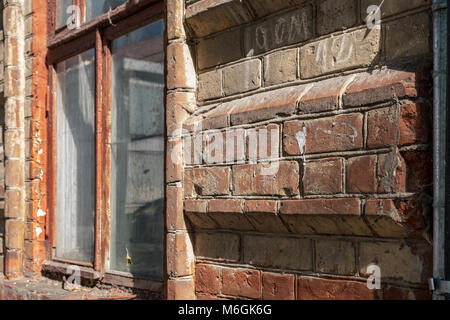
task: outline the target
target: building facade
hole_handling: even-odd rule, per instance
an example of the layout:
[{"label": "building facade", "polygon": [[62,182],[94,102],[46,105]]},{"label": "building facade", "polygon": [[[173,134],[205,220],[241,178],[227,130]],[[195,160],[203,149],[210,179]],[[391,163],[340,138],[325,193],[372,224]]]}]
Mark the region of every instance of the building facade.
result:
[{"label": "building facade", "polygon": [[[0,52],[1,127],[2,145],[0,180],[0,299],[128,298],[163,299],[432,299],[427,280],[433,276],[433,13],[431,0],[168,0],[90,1],[4,0]],[[54,283],[65,284],[57,290]]]}]

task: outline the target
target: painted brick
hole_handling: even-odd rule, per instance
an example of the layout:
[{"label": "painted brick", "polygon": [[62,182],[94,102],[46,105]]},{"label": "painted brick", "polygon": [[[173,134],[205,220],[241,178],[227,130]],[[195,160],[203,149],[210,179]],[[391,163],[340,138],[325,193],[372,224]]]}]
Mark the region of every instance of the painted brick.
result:
[{"label": "painted brick", "polygon": [[304,164],[305,168],[303,180],[303,188],[306,195],[313,195],[334,194],[343,192],[343,159],[320,159],[322,160],[310,161]]},{"label": "painted brick", "polygon": [[254,299],[259,299],[261,296],[261,275],[260,271],[256,270],[242,269],[235,269],[223,268],[222,273],[223,274],[222,293],[228,295],[239,297],[249,298]]},{"label": "painted brick", "polygon": [[297,162],[275,162],[269,165],[263,164],[252,165],[254,164],[233,166],[233,175],[234,189],[233,193],[236,195],[271,195],[290,196],[299,194],[299,167]]},{"label": "painted brick", "polygon": [[223,90],[225,95],[229,95],[251,91],[256,89],[261,86],[261,61],[258,59],[246,61],[227,67],[223,68]]},{"label": "painted brick", "polygon": [[[395,60],[401,58],[427,54],[431,53],[431,17],[429,12],[423,12],[419,14],[398,19],[386,25],[386,55],[388,60]],[[414,37],[410,36],[414,33]]]},{"label": "painted brick", "polygon": [[374,156],[365,156],[353,158],[349,159],[347,163],[346,172],[346,188],[348,193],[376,193],[378,188],[377,187],[377,178],[376,174],[377,168],[377,156],[373,155]]},{"label": "painted brick", "polygon": [[275,242],[273,238],[261,236],[253,236],[247,235],[244,236],[243,245],[244,254],[243,256],[244,262],[255,266],[276,268],[296,270],[312,270],[312,241],[308,239],[284,238],[278,237]]},{"label": "painted brick", "polygon": [[367,267],[372,264],[378,265],[381,270],[381,281],[393,280],[402,281],[413,283],[425,283],[431,275],[432,270],[431,266],[432,258],[432,251],[430,246],[426,244],[410,244],[403,242],[384,242],[370,241],[370,242],[360,242],[360,274],[364,276],[370,276],[367,272]]},{"label": "painted brick", "polygon": [[253,24],[245,28],[244,33],[244,40],[245,56],[251,56],[265,52],[275,48],[284,46],[309,40],[313,35],[313,9],[311,5],[306,6],[275,16],[269,18],[258,23]]},{"label": "painted brick", "polygon": [[298,50],[296,49],[291,49],[277,52],[267,55],[264,59],[264,85],[268,86],[280,84],[286,82],[293,81],[297,79],[298,68],[297,67]]},{"label": "painted brick", "polygon": [[237,60],[241,58],[240,31],[238,30],[231,30],[210,38],[199,40],[197,47],[197,58],[198,66],[200,70]]},{"label": "painted brick", "polygon": [[287,274],[280,274],[265,272],[263,272],[262,277],[262,300],[295,300],[295,276]]},{"label": "painted brick", "polygon": [[357,9],[358,5],[356,0],[344,0],[340,1],[328,0],[319,1],[317,8],[317,31],[319,35],[322,35],[336,31],[343,30],[353,26],[357,23]]},{"label": "painted brick", "polygon": [[227,233],[214,233],[195,233],[195,245],[194,249],[196,257],[201,257],[218,260],[227,261],[238,261],[240,258],[240,239],[239,235],[235,234]]},{"label": "painted brick", "polygon": [[226,167],[211,167],[207,168],[200,168],[186,169],[184,181],[185,181],[185,194],[190,196],[197,195],[207,196],[218,195],[225,195],[230,193],[229,188],[229,184],[230,168]]},{"label": "painted brick", "polygon": [[356,273],[355,256],[355,247],[353,243],[348,241],[330,240],[317,240],[315,243],[315,268],[316,272],[327,273],[342,275],[353,275]]},{"label": "painted brick", "polygon": [[[303,150],[305,154],[352,150],[362,148],[363,144],[363,136],[362,132],[363,118],[362,114],[346,114],[333,117],[306,121],[288,121],[284,123],[283,138],[283,146],[284,152],[288,155],[303,155]],[[305,143],[298,143],[304,139],[300,139],[300,137],[305,137]]]},{"label": "painted brick", "polygon": [[218,98],[222,96],[222,72],[219,68],[219,70],[215,70],[205,73],[199,74],[198,81],[198,100],[206,100],[211,99]]},{"label": "painted brick", "polygon": [[363,29],[337,36],[333,38],[326,38],[322,40],[301,46],[300,57],[300,75],[302,79],[307,79],[330,73],[361,67],[367,67],[378,63],[381,49],[381,33],[380,29],[374,28],[368,33]]}]

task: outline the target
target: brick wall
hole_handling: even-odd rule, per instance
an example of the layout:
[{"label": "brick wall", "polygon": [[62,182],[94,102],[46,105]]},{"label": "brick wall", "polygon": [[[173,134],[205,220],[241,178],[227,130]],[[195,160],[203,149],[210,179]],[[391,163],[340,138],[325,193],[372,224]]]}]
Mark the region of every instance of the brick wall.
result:
[{"label": "brick wall", "polygon": [[[5,202],[4,204],[5,195],[4,184],[5,186],[4,177],[4,143],[3,145],[4,128],[4,75],[3,77],[4,71],[3,63],[4,57],[4,45],[3,22],[3,14],[0,15],[0,200],[0,266],[0,277],[4,271],[4,239],[5,231],[4,210]],[[3,13],[3,3],[0,3],[0,12]]]},{"label": "brick wall", "polygon": [[[369,30],[366,23],[367,7],[373,2],[362,0],[342,0],[212,1],[185,1],[185,18],[190,46],[197,73],[197,109],[184,123],[184,212],[194,233],[193,245],[196,258],[195,287],[197,298],[304,299],[429,299],[426,282],[432,271],[430,234],[432,188],[431,117],[432,111],[430,75],[432,56],[431,16],[430,1],[387,1],[382,5],[382,25]],[[371,263],[380,267],[382,285],[379,290],[370,290],[366,284]]]}]

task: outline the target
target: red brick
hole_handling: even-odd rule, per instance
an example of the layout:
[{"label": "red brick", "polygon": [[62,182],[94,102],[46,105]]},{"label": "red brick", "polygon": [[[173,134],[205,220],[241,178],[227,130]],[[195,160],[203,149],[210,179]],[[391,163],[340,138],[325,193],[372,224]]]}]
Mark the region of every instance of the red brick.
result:
[{"label": "red brick", "polygon": [[185,195],[188,196],[200,195],[205,196],[222,195],[226,195],[230,193],[229,186],[230,168],[226,167],[209,167],[207,168],[200,168],[186,169],[184,181],[185,181]]},{"label": "red brick", "polygon": [[183,233],[179,233],[173,234],[171,233],[167,235],[167,268],[169,276],[174,277],[179,277],[192,275],[194,270],[195,260],[192,247],[191,240],[188,234]]},{"label": "red brick", "polygon": [[343,192],[343,159],[321,159],[323,160],[309,161],[305,164],[305,168],[303,182],[304,191],[306,195],[313,195],[334,194]]},{"label": "red brick", "polygon": [[368,129],[367,136],[367,146],[370,148],[376,148],[387,147],[392,146],[397,144],[397,138],[398,132],[396,111],[392,108],[385,108],[368,112],[367,117],[367,123]]},{"label": "red brick", "polygon": [[211,219],[207,213],[208,207],[208,200],[185,200],[184,204],[185,206],[185,212],[187,217],[193,226],[197,228],[208,229],[217,229],[217,224]]},{"label": "red brick", "polygon": [[221,290],[221,268],[211,265],[201,264],[197,264],[195,272],[195,284],[196,292],[208,293],[213,295],[215,294],[219,294]]},{"label": "red brick", "polygon": [[407,188],[406,186],[407,182],[407,169],[405,161],[399,152],[392,152],[388,154],[380,154],[378,157],[378,193],[399,192],[405,192]]},{"label": "red brick", "polygon": [[281,202],[280,213],[288,215],[290,214],[311,215],[360,215],[360,200],[353,198],[345,198],[341,199],[321,199],[299,200],[290,200]]},{"label": "red brick", "polygon": [[261,296],[261,276],[260,271],[255,270],[243,269],[235,269],[223,268],[223,274],[222,293],[228,295],[246,298],[259,299]]},{"label": "red brick", "polygon": [[400,138],[399,139],[399,145],[406,145],[418,143],[425,143],[429,141],[432,135],[430,128],[432,127],[431,118],[432,112],[431,108],[424,104],[406,104],[401,107],[401,117],[399,123]]},{"label": "red brick", "polygon": [[277,274],[273,273],[263,272],[262,277],[263,280],[262,297],[263,300],[295,300],[295,279],[294,275],[284,274]]},{"label": "red brick", "polygon": [[375,300],[379,299],[379,293],[375,290],[370,290],[365,282],[359,282],[348,280],[335,280],[316,278],[301,277],[298,279],[297,290],[297,299],[302,300]]},{"label": "red brick", "polygon": [[183,178],[183,148],[182,139],[178,139],[173,141],[167,141],[166,165],[165,168],[166,182],[169,183],[181,181]]},{"label": "red brick", "polygon": [[324,118],[315,120],[303,121],[289,121],[284,124],[283,139],[284,152],[289,155],[301,155],[302,153],[299,146],[299,142],[295,136],[300,132],[306,132],[305,154],[313,153],[330,152],[352,150],[362,148],[363,144],[363,137],[362,133],[363,117],[361,114],[345,114],[329,118]]},{"label": "red brick", "polygon": [[377,192],[377,179],[376,175],[377,163],[377,158],[374,154],[373,156],[365,156],[354,158],[349,159],[347,164],[346,173],[346,187],[348,193],[373,193]]},{"label": "red brick", "polygon": [[432,187],[432,183],[433,157],[430,151],[423,152],[419,151],[406,151],[400,153],[405,162],[406,172],[405,174],[406,178],[406,191],[415,191],[425,189],[429,189]]},{"label": "red brick", "polygon": [[184,202],[185,210],[186,212],[193,213],[206,213],[207,211],[208,201],[206,200],[185,200]]},{"label": "red brick", "polygon": [[[297,162],[276,162],[269,165],[267,164],[259,164],[255,165],[251,164],[233,166],[234,195],[266,195],[275,196],[275,195],[286,196],[299,195],[299,166]],[[269,174],[262,174],[264,173],[271,173]]]},{"label": "red brick", "polygon": [[432,296],[431,291],[427,289],[409,288],[398,287],[390,285],[387,285],[383,290],[383,299],[386,300],[431,300]]},{"label": "red brick", "polygon": [[8,249],[22,250],[24,246],[24,239],[25,225],[24,221],[18,220],[14,220],[8,219],[10,220],[6,220],[5,227],[5,247]]},{"label": "red brick", "polygon": [[215,200],[210,200],[209,205],[209,212],[216,213],[242,213],[242,200],[224,199],[213,199]]},{"label": "red brick", "polygon": [[187,228],[184,221],[183,210],[183,191],[181,187],[177,186],[167,186],[166,189],[167,208],[166,211],[166,223],[168,230],[183,230]]},{"label": "red brick", "polygon": [[275,124],[270,124],[270,125],[262,127],[251,129],[246,131],[247,141],[247,160],[257,161],[255,160],[277,159],[279,156],[279,143],[280,139],[279,130],[279,126]]},{"label": "red brick", "polygon": [[5,273],[7,277],[7,278],[12,279],[18,278],[22,276],[23,259],[23,255],[22,251],[16,251],[6,250],[5,259]]},{"label": "red brick", "polygon": [[390,100],[394,100],[394,98],[415,97],[417,96],[416,80],[416,74],[413,72],[400,71],[387,69],[387,70],[374,71],[370,73],[365,73],[359,74],[351,84],[347,88],[343,97],[344,107],[357,107],[381,102]]},{"label": "red brick", "polygon": [[186,92],[175,92],[167,94],[166,101],[166,128],[168,136],[177,136],[181,135],[181,131],[183,123],[196,108],[196,102],[194,93]]},{"label": "red brick", "polygon": [[271,213],[276,214],[277,212],[277,203],[276,201],[264,200],[246,200],[245,203],[244,212],[247,213]]},{"label": "red brick", "polygon": [[174,280],[167,280],[167,300],[195,300],[195,285],[193,279],[178,279]]},{"label": "red brick", "polygon": [[183,18],[182,14],[184,7],[184,0],[168,0],[167,3],[167,33],[168,39],[183,38],[185,35],[183,24]]}]

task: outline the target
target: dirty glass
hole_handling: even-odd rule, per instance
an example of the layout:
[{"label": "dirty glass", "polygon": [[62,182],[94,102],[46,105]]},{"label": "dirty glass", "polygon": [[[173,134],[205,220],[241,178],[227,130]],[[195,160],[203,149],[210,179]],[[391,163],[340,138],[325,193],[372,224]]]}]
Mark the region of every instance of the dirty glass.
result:
[{"label": "dirty glass", "polygon": [[73,3],[73,0],[59,0],[57,6],[58,6],[57,17],[57,26],[58,28],[63,26],[67,23],[68,19],[72,17],[73,13],[73,7],[71,7]]},{"label": "dirty glass", "polygon": [[86,21],[88,21],[107,12],[111,9],[111,10],[115,8],[121,4],[126,2],[126,0],[86,0]]},{"label": "dirty glass", "polygon": [[130,273],[138,277],[162,280],[163,255],[164,166],[164,78],[163,21],[158,21],[112,41],[112,107],[111,142],[112,146],[111,169],[111,242],[110,270]]},{"label": "dirty glass", "polygon": [[95,72],[94,49],[64,61],[56,65],[57,81],[56,128],[56,244],[56,257],[66,259],[87,262],[93,262],[94,242],[95,174],[94,104],[95,94]]}]

